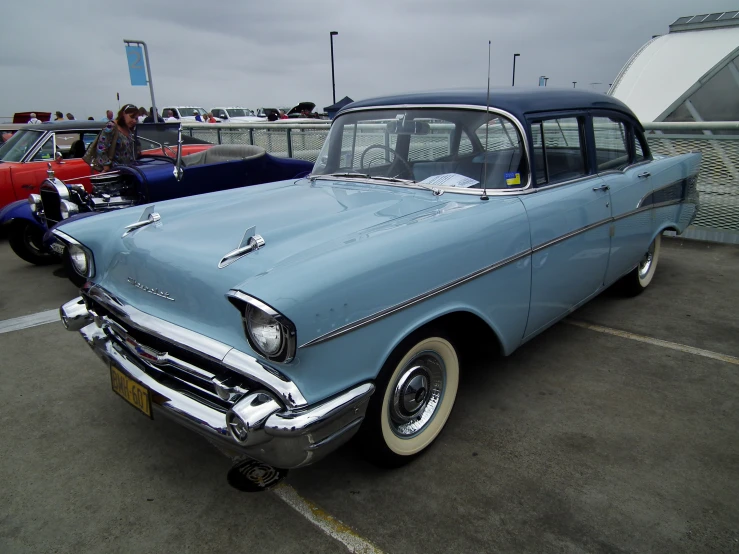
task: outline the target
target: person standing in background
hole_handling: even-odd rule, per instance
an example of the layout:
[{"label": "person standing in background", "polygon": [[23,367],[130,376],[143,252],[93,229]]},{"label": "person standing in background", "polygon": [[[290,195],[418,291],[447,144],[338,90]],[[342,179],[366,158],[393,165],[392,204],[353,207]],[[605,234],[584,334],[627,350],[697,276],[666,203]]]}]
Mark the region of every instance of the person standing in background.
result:
[{"label": "person standing in background", "polygon": [[101,172],[108,172],[113,166],[132,164],[140,155],[140,146],[135,140],[135,131],[139,111],[138,107],[132,104],[126,104],[120,110],[115,121],[108,122],[84,156],[83,160],[91,165],[94,170]]},{"label": "person standing in background", "polygon": [[68,112],[66,115],[67,119],[68,120],[72,121],[75,120],[74,115]]},{"label": "person standing in background", "polygon": [[113,118],[114,114],[112,110],[108,110],[107,109],[105,118],[101,119],[104,121],[113,121]]},{"label": "person standing in background", "polygon": [[33,113],[30,113],[30,118],[28,122],[28,124],[40,124],[41,122],[38,118],[37,120],[36,113],[31,112]]},{"label": "person standing in background", "polygon": [[139,110],[138,119],[138,123],[144,123],[146,118],[148,114],[145,108],[140,106]]},{"label": "person standing in background", "polygon": [[55,113],[55,117],[54,121],[64,121],[64,116],[62,112],[60,111],[56,111]]}]

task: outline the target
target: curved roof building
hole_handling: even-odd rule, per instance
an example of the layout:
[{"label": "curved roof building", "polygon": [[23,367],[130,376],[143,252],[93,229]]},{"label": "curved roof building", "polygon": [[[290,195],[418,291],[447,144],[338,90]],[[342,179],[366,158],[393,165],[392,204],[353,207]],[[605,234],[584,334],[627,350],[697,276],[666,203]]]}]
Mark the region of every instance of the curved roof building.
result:
[{"label": "curved roof building", "polygon": [[682,17],[669,26],[669,34],[655,37],[633,54],[613,83],[609,93],[627,104],[643,122],[660,121],[739,121],[739,11]]}]

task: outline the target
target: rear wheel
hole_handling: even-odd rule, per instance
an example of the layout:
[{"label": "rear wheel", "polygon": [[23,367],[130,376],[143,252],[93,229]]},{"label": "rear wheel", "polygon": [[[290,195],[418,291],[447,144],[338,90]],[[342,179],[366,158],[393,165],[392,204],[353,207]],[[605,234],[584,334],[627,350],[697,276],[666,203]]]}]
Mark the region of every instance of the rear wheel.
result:
[{"label": "rear wheel", "polygon": [[661,243],[661,234],[657,236],[644,254],[637,267],[628,274],[623,277],[619,283],[621,289],[626,295],[635,296],[642,293],[650,284],[655,274],[659,258]]},{"label": "rear wheel", "polygon": [[23,260],[36,265],[47,265],[59,262],[59,257],[51,251],[43,247],[43,239],[44,231],[37,226],[26,220],[15,220],[11,225],[8,238],[11,247],[16,254]]},{"label": "rear wheel", "polygon": [[360,446],[369,460],[383,467],[397,467],[409,462],[427,449],[441,432],[454,406],[459,380],[459,360],[456,349],[442,332],[430,331],[422,334],[414,334],[401,344],[387,361],[378,378],[377,389],[371,400],[358,438]]}]

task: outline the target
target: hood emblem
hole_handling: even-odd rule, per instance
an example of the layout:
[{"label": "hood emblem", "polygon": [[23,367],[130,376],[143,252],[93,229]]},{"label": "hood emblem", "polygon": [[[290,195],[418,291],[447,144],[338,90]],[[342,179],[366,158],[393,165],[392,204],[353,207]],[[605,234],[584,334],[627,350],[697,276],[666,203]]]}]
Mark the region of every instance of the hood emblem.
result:
[{"label": "hood emblem", "polygon": [[123,233],[122,238],[126,237],[130,233],[138,229],[151,224],[159,222],[161,218],[160,214],[153,211],[154,209],[154,205],[146,207],[138,221],[125,227],[126,231]]},{"label": "hood emblem", "polygon": [[224,256],[218,264],[218,268],[222,268],[226,267],[249,253],[257,250],[265,245],[265,240],[259,235],[255,233],[257,227],[253,226],[247,229],[238,247]]},{"label": "hood emblem", "polygon": [[147,287],[131,277],[127,277],[127,282],[135,287],[140,289],[146,292],[160,297],[167,300],[174,301],[176,300],[172,297],[171,297],[169,293],[156,288]]}]

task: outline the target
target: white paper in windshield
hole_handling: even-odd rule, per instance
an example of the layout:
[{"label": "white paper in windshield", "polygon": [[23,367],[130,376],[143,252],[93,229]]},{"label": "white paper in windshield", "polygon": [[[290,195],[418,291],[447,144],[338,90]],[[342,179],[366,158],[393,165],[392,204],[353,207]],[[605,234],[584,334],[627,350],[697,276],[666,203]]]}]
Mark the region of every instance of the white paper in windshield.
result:
[{"label": "white paper in windshield", "polygon": [[454,173],[446,173],[448,174],[443,174],[431,176],[419,182],[424,184],[463,188],[468,188],[480,182],[467,176]]}]

